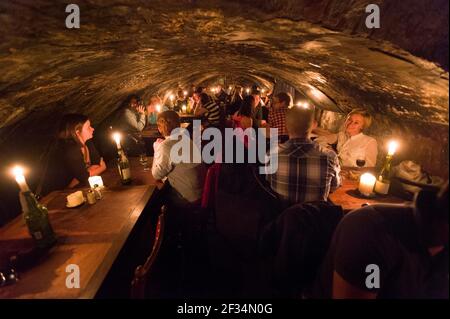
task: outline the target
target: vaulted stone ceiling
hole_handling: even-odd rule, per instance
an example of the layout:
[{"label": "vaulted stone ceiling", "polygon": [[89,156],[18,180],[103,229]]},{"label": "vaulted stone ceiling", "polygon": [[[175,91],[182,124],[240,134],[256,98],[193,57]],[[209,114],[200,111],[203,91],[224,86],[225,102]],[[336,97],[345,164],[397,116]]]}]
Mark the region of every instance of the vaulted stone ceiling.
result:
[{"label": "vaulted stone ceiling", "polygon": [[[0,23],[2,27],[0,50],[0,124],[3,139],[12,134],[23,125],[52,114],[70,111],[87,113],[96,124],[115,109],[125,96],[133,92],[142,92],[145,96],[174,87],[178,84],[198,83],[223,77],[245,78],[268,84],[274,78],[282,79],[305,91],[314,86],[332,99],[337,110],[345,111],[354,107],[364,107],[375,113],[382,112],[391,116],[393,120],[405,119],[448,124],[448,74],[433,63],[418,58],[386,42],[329,30],[309,23],[273,17],[257,7],[224,1],[172,1],[104,0],[78,1],[81,12],[81,29],[65,29],[65,1],[21,1],[0,3]],[[365,17],[363,1],[353,1],[358,11],[352,15]]]}]

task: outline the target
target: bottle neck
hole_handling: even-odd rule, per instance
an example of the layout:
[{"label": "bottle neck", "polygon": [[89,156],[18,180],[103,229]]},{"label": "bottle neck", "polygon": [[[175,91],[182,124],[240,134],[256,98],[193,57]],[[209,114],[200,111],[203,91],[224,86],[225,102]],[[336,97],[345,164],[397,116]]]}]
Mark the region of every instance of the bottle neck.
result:
[{"label": "bottle neck", "polygon": [[31,191],[26,191],[24,192],[20,192],[19,194],[19,198],[24,215],[25,214],[29,213],[33,208],[37,208],[38,204],[36,199],[34,195]]}]

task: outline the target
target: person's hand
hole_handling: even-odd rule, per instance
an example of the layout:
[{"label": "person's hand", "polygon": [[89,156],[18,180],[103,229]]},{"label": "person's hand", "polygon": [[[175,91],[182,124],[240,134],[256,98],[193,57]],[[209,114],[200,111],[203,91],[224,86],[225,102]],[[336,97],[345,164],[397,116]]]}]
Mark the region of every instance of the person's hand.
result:
[{"label": "person's hand", "polygon": [[145,107],[143,105],[139,105],[136,109],[138,113],[143,114],[145,114]]}]

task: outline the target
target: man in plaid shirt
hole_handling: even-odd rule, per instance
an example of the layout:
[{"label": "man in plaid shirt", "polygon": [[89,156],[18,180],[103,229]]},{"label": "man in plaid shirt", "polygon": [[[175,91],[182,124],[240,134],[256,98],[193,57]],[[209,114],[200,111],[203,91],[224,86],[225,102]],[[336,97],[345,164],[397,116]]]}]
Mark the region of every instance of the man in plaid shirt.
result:
[{"label": "man in plaid shirt", "polygon": [[314,201],[323,201],[327,200],[329,193],[340,186],[340,179],[339,175],[340,169],[338,158],[335,152],[323,148],[309,138],[313,121],[314,109],[310,107],[295,106],[287,110],[286,115],[286,126],[289,137],[287,142],[278,146],[278,169],[275,173],[266,175],[266,177],[272,189],[278,193],[286,206],[292,205],[298,203]]},{"label": "man in plaid shirt", "polygon": [[278,133],[279,141],[282,142],[286,141],[288,138],[288,133],[286,127],[286,113],[288,109],[292,102],[291,96],[287,93],[281,92],[274,96],[268,119],[268,127],[278,129]]}]

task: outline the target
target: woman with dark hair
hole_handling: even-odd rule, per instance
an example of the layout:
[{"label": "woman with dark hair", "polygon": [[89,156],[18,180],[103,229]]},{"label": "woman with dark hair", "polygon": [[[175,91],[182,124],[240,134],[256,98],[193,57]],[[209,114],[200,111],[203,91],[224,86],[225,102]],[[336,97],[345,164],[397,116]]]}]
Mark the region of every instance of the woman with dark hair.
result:
[{"label": "woman with dark hair", "polygon": [[243,101],[243,95],[242,97],[243,88],[240,86],[235,86],[231,94],[230,95],[229,101],[226,110],[226,114],[229,115],[233,115],[235,112],[239,110],[241,105]]},{"label": "woman with dark hair", "polygon": [[94,130],[87,116],[79,114],[68,114],[63,117],[58,131],[56,148],[51,157],[47,173],[45,177],[42,194],[45,194],[54,190],[68,188],[72,188],[78,185],[86,184],[90,176],[99,175],[107,169],[105,163],[94,146],[92,139]]},{"label": "woman with dark hair", "polygon": [[241,128],[244,130],[248,128],[252,127],[253,123],[252,114],[253,104],[254,106],[255,101],[254,97],[251,95],[247,95],[244,99],[238,111],[234,113],[233,118],[232,116],[233,122],[233,127],[236,128]]},{"label": "woman with dark hair", "polygon": [[216,127],[220,125],[220,110],[219,106],[215,103],[207,93],[200,93],[199,96],[199,103],[197,108],[195,109],[194,114],[196,116],[205,116],[208,121],[210,126],[216,126]]}]

